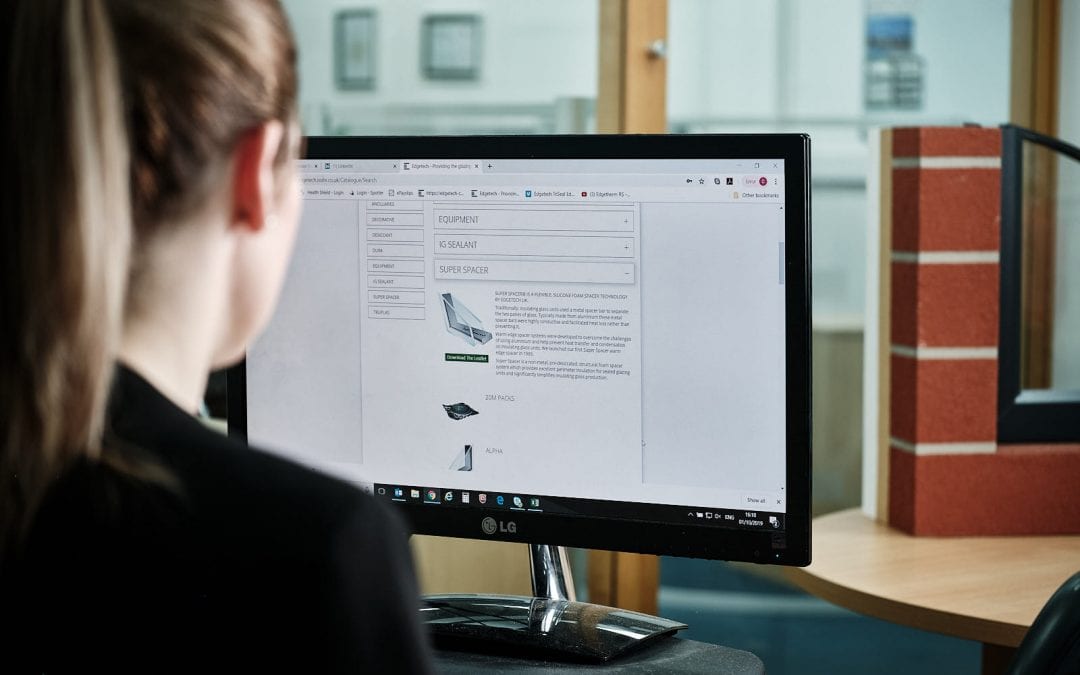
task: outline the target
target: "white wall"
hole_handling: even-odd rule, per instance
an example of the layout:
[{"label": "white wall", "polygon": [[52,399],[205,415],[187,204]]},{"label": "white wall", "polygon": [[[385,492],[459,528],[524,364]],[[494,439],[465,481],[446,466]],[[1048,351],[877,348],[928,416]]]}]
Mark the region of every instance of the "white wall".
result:
[{"label": "white wall", "polygon": [[778,0],[762,0],[754,2],[730,2],[726,0],[669,0],[669,19],[668,116],[673,119],[723,116],[770,117],[777,113],[776,86],[777,58],[776,33]]},{"label": "white wall", "polygon": [[924,0],[916,4],[915,19],[915,51],[924,57],[927,63],[926,115],[961,121],[971,121],[993,127],[1007,121],[1009,108],[1010,39],[1011,33],[1011,0]]},{"label": "white wall", "polygon": [[787,115],[815,118],[827,117],[850,118],[861,116],[863,107],[862,93],[865,17],[862,0],[830,0],[826,2],[789,2],[783,4],[788,17],[783,21],[780,48],[787,58],[781,66],[780,80],[788,90]]},{"label": "white wall", "polygon": [[[563,96],[596,96],[598,4],[591,0],[283,0],[300,44],[301,100],[306,104],[464,103],[541,103]],[[862,65],[864,46],[865,0],[670,0],[668,99],[669,117],[853,117],[862,115]],[[912,120],[970,120],[996,125],[1007,117],[1010,0],[912,0],[894,3],[914,15],[916,52],[927,60],[925,106],[918,114],[892,116]],[[423,79],[420,68],[420,25],[424,16],[433,13],[473,13],[483,17],[483,69],[477,82],[439,82]],[[333,14],[344,9],[373,9],[377,15],[377,83],[373,91],[340,91],[335,87],[333,61]],[[1066,31],[1076,31],[1077,0],[1064,0]],[[1066,35],[1062,62],[1080,59]]]},{"label": "white wall", "polygon": [[[862,116],[862,70],[865,46],[865,0],[670,0],[669,115],[675,119],[687,117],[857,117]],[[974,121],[992,126],[1007,119],[1011,0],[911,0],[891,4],[914,18],[914,51],[926,61],[924,107],[916,113],[888,113],[892,117],[916,123],[931,121]]]},{"label": "white wall", "polygon": [[[373,106],[389,104],[488,104],[551,103],[556,97],[595,97],[597,86],[598,29],[599,8],[595,0],[383,0],[283,0],[300,47],[301,109],[310,116],[324,106]],[[478,81],[454,82],[425,80],[421,72],[421,25],[424,16],[435,13],[478,14],[483,19],[482,69]],[[377,69],[375,89],[368,91],[343,91],[336,88],[334,65],[334,14],[344,10],[371,9],[376,12]]]}]

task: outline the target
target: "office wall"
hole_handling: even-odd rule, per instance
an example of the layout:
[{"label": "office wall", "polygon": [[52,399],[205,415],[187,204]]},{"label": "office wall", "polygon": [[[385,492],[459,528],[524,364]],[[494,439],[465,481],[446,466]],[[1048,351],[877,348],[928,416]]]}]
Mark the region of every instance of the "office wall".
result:
[{"label": "office wall", "polygon": [[[814,253],[815,315],[833,323],[859,322],[864,306],[865,186],[868,129],[875,126],[976,123],[994,126],[1007,120],[1009,95],[1010,0],[951,0],[947,2],[906,0],[849,0],[809,1],[670,0],[668,106],[673,128],[703,131],[806,131],[812,135],[814,186]],[[866,15],[871,12],[909,13],[914,21],[914,50],[926,63],[923,107],[915,111],[866,112],[863,102],[863,74]]]},{"label": "office wall", "polygon": [[[774,118],[864,117],[862,98],[865,16],[881,4],[859,0],[834,0],[819,2],[766,0],[750,3],[740,0],[670,0],[669,115],[674,119],[686,117],[750,117],[763,120]],[[1007,118],[1011,0],[950,0],[946,2],[892,2],[888,5],[914,19],[914,52],[926,59],[925,100],[921,110],[874,115],[888,117],[891,124],[933,121],[972,122],[995,126]]]},{"label": "office wall", "polygon": [[759,2],[735,2],[708,0],[669,0],[669,36],[668,115],[672,119],[715,117],[743,117],[767,119],[776,115],[778,110],[776,76],[778,65],[776,30],[779,14],[777,0],[763,0]]},{"label": "office wall", "polygon": [[[862,107],[866,12],[882,10],[882,0],[669,0],[668,110],[675,129],[682,120],[716,121],[690,130],[732,131],[805,130],[813,136],[815,188],[815,245],[814,268],[817,314],[850,324],[860,322],[864,305],[865,187],[867,126],[975,121],[995,125],[1007,117],[1010,0],[889,0],[888,8],[913,15],[915,52],[927,60],[925,104],[920,111],[866,114]],[[549,104],[561,97],[595,97],[597,88],[598,0],[417,0],[409,2],[390,0],[284,0],[300,44],[301,106],[309,133],[331,133],[342,120],[373,119],[372,111],[391,105],[425,106]],[[480,78],[474,82],[441,82],[424,79],[420,70],[420,26],[424,16],[433,13],[475,13],[483,19],[483,58]],[[376,85],[372,91],[339,91],[334,80],[334,14],[345,9],[371,9],[377,13]],[[392,133],[393,119],[375,129]]]},{"label": "office wall", "polygon": [[[301,48],[301,97],[304,104],[471,103],[544,103],[560,96],[596,96],[598,7],[596,0],[420,0],[412,2],[389,0],[284,0]],[[692,117],[742,117],[766,120],[777,117],[862,117],[862,70],[866,0],[834,0],[815,2],[784,0],[670,0],[669,113],[673,119]],[[947,2],[891,2],[915,18],[915,51],[927,59],[926,101],[923,110],[909,114],[913,121],[972,121],[995,125],[1007,116],[1009,0],[951,0]],[[434,13],[471,13],[483,19],[483,65],[480,80],[473,82],[440,82],[425,80],[420,71],[420,25],[424,16]],[[377,84],[372,91],[340,91],[333,81],[333,16],[345,9],[371,9],[377,13]],[[1067,1],[1065,14],[1077,14]]]},{"label": "office wall", "polygon": [[996,126],[1008,120],[1011,25],[1011,0],[929,0],[909,3],[914,7],[915,31],[915,51],[927,60],[926,119],[919,120],[919,124],[944,121],[977,123],[986,126]]},{"label": "office wall", "polygon": [[[359,2],[344,0],[283,0],[300,45],[301,107],[312,118],[325,106],[374,106],[390,104],[498,104],[549,103],[558,97],[594,97],[597,88],[598,8],[596,0],[547,0],[538,3],[525,0],[423,0],[404,2],[397,0],[367,0]],[[421,22],[426,15],[439,13],[476,14],[482,18],[482,65],[479,80],[463,82],[425,80],[421,72]],[[371,91],[344,91],[336,88],[334,70],[334,15],[344,9],[353,10],[373,9],[377,16],[376,85]],[[309,126],[318,130],[319,119],[308,119]]]}]

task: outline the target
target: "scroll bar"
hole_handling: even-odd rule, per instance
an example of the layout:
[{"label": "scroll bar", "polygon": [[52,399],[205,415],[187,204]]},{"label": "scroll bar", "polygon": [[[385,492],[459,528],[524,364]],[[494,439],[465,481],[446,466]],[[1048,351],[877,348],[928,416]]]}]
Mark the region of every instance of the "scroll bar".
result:
[{"label": "scroll bar", "polygon": [[779,281],[780,285],[785,285],[785,242],[778,242],[779,258]]}]

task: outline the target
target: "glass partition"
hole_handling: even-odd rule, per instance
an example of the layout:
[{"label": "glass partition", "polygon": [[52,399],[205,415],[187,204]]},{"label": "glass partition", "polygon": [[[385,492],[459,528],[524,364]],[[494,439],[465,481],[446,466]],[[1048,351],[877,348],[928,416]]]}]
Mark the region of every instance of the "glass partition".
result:
[{"label": "glass partition", "polygon": [[998,441],[1007,443],[1046,442],[1074,442],[1080,439],[1080,342],[1076,337],[1080,328],[1080,302],[1077,291],[1080,281],[1080,147],[1012,125],[1003,128],[1001,235],[1001,284],[998,407]]},{"label": "glass partition", "polygon": [[1021,385],[1023,389],[1080,390],[1080,249],[1080,161],[1034,141],[1024,140],[1022,148],[1023,175],[1021,200],[1022,266]]}]

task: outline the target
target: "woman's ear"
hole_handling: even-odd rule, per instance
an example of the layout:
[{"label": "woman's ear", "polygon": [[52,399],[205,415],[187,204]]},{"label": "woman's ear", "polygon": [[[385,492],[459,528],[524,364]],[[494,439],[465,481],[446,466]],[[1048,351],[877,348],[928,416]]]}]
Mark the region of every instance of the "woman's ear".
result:
[{"label": "woman's ear", "polygon": [[274,213],[276,200],[276,189],[275,170],[281,144],[285,138],[283,122],[272,120],[253,128],[241,137],[233,152],[232,197],[232,213],[230,225],[242,228],[250,232],[258,232],[263,230]]}]

